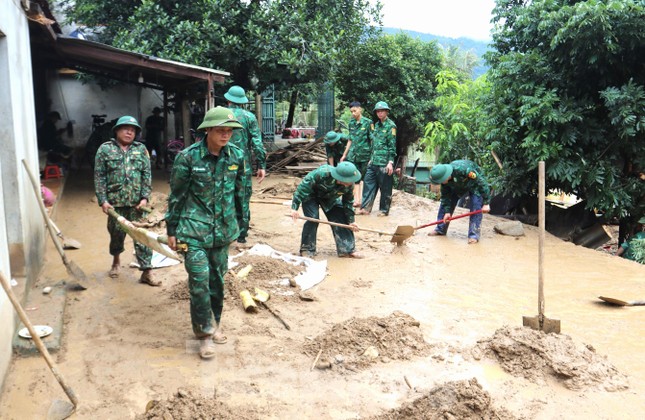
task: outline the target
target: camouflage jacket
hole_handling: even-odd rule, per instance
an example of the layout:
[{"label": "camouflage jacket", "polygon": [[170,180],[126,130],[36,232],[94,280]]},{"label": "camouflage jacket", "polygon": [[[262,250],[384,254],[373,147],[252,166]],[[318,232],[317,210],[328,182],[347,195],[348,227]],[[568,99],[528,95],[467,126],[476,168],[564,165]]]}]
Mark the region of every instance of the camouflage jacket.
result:
[{"label": "camouflage jacket", "polygon": [[372,120],[362,116],[358,122],[355,118],[350,118],[349,127],[349,139],[351,142],[350,149],[347,156],[347,160],[353,162],[365,162],[369,161],[372,150],[372,145],[370,135]]},{"label": "camouflage jacket", "polygon": [[370,161],[372,165],[381,166],[386,166],[390,162],[394,162],[396,154],[396,125],[391,119],[386,118],[384,122],[379,121],[371,125],[372,152]]},{"label": "camouflage jacket", "polygon": [[228,245],[239,236],[239,225],[244,201],[244,189],[246,181],[244,152],[229,142],[221,151],[219,156],[212,155],[208,150],[206,140],[190,146],[179,153],[175,159],[170,181],[171,190],[168,200],[168,209],[165,217],[167,224],[167,234],[187,243],[210,248]]},{"label": "camouflage jacket", "polygon": [[344,153],[346,147],[349,140],[342,134],[340,140],[332,144],[325,144],[325,148],[327,159],[333,156],[334,162],[334,166],[337,166]]},{"label": "camouflage jacket", "polygon": [[143,199],[149,199],[151,192],[151,171],[149,154],[144,144],[134,141],[125,152],[114,138],[100,146],[95,157],[94,179],[95,183],[95,193],[100,207],[105,201],[116,207],[134,207]]},{"label": "camouflage jacket", "polygon": [[252,173],[251,156],[252,151],[255,155],[258,165],[260,169],[266,169],[266,152],[262,140],[262,135],[258,125],[258,122],[254,114],[232,103],[229,107],[232,111],[235,117],[244,128],[234,130],[230,142],[239,148],[244,152],[247,164],[246,167],[247,174]]},{"label": "camouflage jacket", "polygon": [[469,160],[456,160],[450,163],[453,168],[450,180],[445,184],[441,184],[441,196],[440,205],[444,208],[446,212],[450,212],[453,204],[454,197],[461,197],[468,193],[472,193],[483,197],[483,204],[489,204],[490,200],[490,186],[478,165]]},{"label": "camouflage jacket", "polygon": [[292,200],[292,209],[297,211],[302,203],[310,200],[314,200],[327,212],[336,205],[341,205],[348,218],[349,223],[354,223],[353,196],[353,185],[345,186],[338,184],[331,174],[332,166],[328,165],[322,165],[305,176],[294,193]]}]

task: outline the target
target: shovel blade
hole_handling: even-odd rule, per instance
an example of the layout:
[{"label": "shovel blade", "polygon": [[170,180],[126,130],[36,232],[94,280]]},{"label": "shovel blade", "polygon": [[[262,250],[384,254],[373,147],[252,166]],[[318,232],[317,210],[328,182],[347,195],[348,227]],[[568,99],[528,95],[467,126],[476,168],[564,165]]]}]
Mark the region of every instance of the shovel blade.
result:
[{"label": "shovel blade", "polygon": [[69,238],[65,238],[63,244],[63,249],[67,250],[72,249],[80,249],[82,245],[81,244],[81,243],[73,239]]},{"label": "shovel blade", "polygon": [[556,320],[547,318],[543,316],[542,317],[538,315],[539,316],[531,317],[523,316],[523,327],[529,327],[535,330],[540,330],[546,333],[561,333],[561,327],[560,320]]},{"label": "shovel blade", "polygon": [[607,303],[619,306],[629,306],[630,302],[625,301],[609,297],[599,296],[599,299]]},{"label": "shovel blade", "polygon": [[56,400],[52,402],[52,403],[48,411],[46,419],[49,420],[61,420],[66,419],[72,415],[75,410],[75,406],[68,401],[60,400]]},{"label": "shovel blade", "polygon": [[414,234],[415,230],[413,226],[406,225],[404,226],[398,226],[390,241],[393,243],[395,243],[400,246],[403,242]]}]

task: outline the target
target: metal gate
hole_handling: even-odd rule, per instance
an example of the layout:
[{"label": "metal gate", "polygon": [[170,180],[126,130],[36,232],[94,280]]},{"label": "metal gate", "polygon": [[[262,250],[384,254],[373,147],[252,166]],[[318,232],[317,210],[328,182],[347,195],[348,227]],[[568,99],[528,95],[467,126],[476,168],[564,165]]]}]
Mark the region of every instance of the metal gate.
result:
[{"label": "metal gate", "polygon": [[271,85],[261,94],[262,98],[262,118],[261,127],[263,142],[268,143],[274,143],[275,137],[275,120],[276,116],[275,109],[275,104],[274,85]]},{"label": "metal gate", "polygon": [[320,137],[333,130],[335,125],[335,114],[334,91],[334,86],[330,83],[325,84],[321,93],[318,98],[318,124],[316,132],[316,137]]}]

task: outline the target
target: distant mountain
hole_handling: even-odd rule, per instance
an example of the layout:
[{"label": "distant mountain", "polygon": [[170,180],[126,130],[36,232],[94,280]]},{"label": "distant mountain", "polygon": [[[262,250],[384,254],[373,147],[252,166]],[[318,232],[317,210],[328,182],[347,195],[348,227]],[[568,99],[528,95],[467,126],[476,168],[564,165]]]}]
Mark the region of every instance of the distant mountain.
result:
[{"label": "distant mountain", "polygon": [[479,59],[479,65],[474,68],[473,73],[473,80],[483,74],[488,70],[488,66],[484,63],[483,55],[491,49],[488,41],[478,41],[471,39],[462,37],[458,38],[451,38],[414,31],[383,27],[383,32],[389,34],[394,34],[402,32],[426,42],[435,41],[443,47],[456,46],[465,51],[473,51]]}]

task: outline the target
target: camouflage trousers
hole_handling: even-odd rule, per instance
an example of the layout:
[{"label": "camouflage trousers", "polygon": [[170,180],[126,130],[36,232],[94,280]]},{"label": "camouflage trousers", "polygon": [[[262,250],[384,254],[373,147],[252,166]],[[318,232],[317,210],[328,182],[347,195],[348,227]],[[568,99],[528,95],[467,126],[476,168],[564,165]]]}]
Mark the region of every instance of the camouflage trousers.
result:
[{"label": "camouflage trousers", "polygon": [[380,190],[380,196],[379,211],[387,215],[389,213],[392,197],[393,179],[393,175],[387,175],[385,166],[378,166],[370,164],[368,165],[367,172],[364,179],[364,183],[361,209],[365,209],[371,212],[375,199],[377,191]]},{"label": "camouflage trousers", "polygon": [[[331,226],[332,231],[336,245],[338,255],[343,255],[351,253],[355,251],[355,243],[354,232],[350,229],[333,226]],[[316,251],[317,231],[319,223],[311,222],[308,221],[304,223],[302,233],[300,251],[303,255],[306,253],[315,254]],[[324,211],[328,221],[343,224],[348,224],[348,219],[341,205],[333,206],[329,211]],[[314,200],[309,200],[302,203],[302,209],[305,216],[307,217],[319,219],[319,213],[320,205]]]},{"label": "camouflage trousers", "polygon": [[209,248],[205,248],[190,244],[186,253],[184,264],[189,277],[190,308],[192,328],[196,337],[201,338],[213,335],[215,331],[212,321],[213,317],[219,325],[223,308],[224,290],[224,276],[228,268],[228,246]]},{"label": "camouflage trousers", "polygon": [[238,217],[238,220],[241,220],[239,238],[244,239],[248,236],[248,232],[250,223],[250,200],[252,193],[252,180],[253,174],[249,173],[245,175],[244,200],[242,205],[243,207],[241,211],[241,218]]},{"label": "camouflage trousers", "polygon": [[[110,255],[115,256],[119,255],[124,252],[124,243],[127,233],[121,229],[115,218],[108,216],[107,229],[110,235],[110,240],[109,249]],[[134,241],[134,245],[137,261],[141,270],[149,269],[152,268],[151,260],[152,258],[152,251],[151,249],[136,241]],[[138,221],[142,216],[142,212],[133,207],[116,207],[115,210],[118,214],[130,221]]]}]

